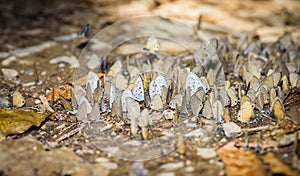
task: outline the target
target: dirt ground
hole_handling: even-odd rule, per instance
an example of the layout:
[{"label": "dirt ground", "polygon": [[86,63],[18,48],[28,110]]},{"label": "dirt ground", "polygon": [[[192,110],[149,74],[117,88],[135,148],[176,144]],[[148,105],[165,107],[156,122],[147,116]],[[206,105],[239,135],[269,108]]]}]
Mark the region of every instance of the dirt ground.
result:
[{"label": "dirt ground", "polygon": [[[176,175],[300,175],[300,169],[299,112],[295,121],[285,120],[281,122],[270,119],[260,121],[255,124],[240,123],[237,119],[231,120],[241,127],[240,133],[230,137],[226,136],[220,124],[209,134],[210,140],[206,143],[197,135],[184,140],[184,155],[175,146],[173,151],[155,159],[139,162],[125,160],[114,157],[109,153],[100,150],[82,130],[82,125],[71,112],[66,109],[61,100],[48,100],[53,112],[42,104],[41,96],[48,95],[52,87],[72,86],[74,75],[74,67],[66,61],[73,56],[78,59],[88,39],[83,37],[74,37],[84,24],[90,23],[95,34],[119,21],[147,15],[156,15],[179,20],[191,26],[191,30],[195,32],[194,38],[182,40],[196,48],[197,42],[201,41],[203,35],[209,38],[221,38],[228,35],[229,42],[244,35],[249,35],[251,39],[271,45],[287,32],[291,33],[293,44],[297,50],[295,60],[300,60],[299,50],[300,24],[300,2],[296,0],[265,0],[261,1],[251,0],[241,1],[235,0],[231,1],[203,0],[196,1],[170,0],[121,1],[113,0],[68,0],[63,2],[58,0],[48,1],[30,0],[26,1],[18,0],[8,1],[0,0],[0,69],[6,68],[16,70],[19,76],[6,79],[4,72],[0,77],[0,110],[7,109],[15,109],[45,113],[54,115],[35,126],[30,127],[17,134],[4,134],[6,114],[0,112],[0,135],[5,136],[0,143],[0,175]],[[299,111],[300,97],[300,91],[292,88],[285,101],[292,104],[285,104],[286,111],[295,106]],[[13,94],[17,90],[24,98],[25,104],[18,108],[13,102]],[[123,54],[127,52],[120,49],[112,55],[113,59],[107,63],[109,67]],[[122,124],[122,129],[115,130],[129,139],[129,124]],[[198,129],[206,124],[210,125],[211,121],[204,118],[196,122]],[[62,55],[68,58],[62,62],[54,63],[50,61]],[[149,135],[150,139],[155,137],[159,130],[155,128]],[[127,31],[135,31],[136,25],[128,25]],[[157,126],[164,126],[166,120],[157,124]],[[234,81],[227,74],[225,78]],[[180,53],[175,47],[174,53]],[[112,121],[107,114],[108,121]],[[115,123],[120,122],[114,118]],[[166,126],[172,124],[168,122]]]}]

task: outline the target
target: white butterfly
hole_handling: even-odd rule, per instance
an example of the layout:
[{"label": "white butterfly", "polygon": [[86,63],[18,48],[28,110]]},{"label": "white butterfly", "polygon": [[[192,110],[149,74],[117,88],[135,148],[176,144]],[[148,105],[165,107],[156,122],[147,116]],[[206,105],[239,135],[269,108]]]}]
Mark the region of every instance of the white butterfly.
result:
[{"label": "white butterfly", "polygon": [[161,90],[163,86],[164,87],[167,89],[168,89],[168,85],[166,80],[162,75],[158,75],[156,79],[151,81],[149,85],[149,93],[151,100],[156,94],[157,96],[157,94],[161,96],[162,94]]},{"label": "white butterfly", "polygon": [[79,103],[79,108],[83,102],[84,103],[86,104],[86,113],[89,114],[91,113],[92,109],[92,107],[87,99],[83,96],[82,96]]},{"label": "white butterfly", "polygon": [[109,107],[110,110],[112,108],[112,104],[116,99],[116,89],[113,83],[112,85],[111,83],[110,92]]},{"label": "white butterfly", "polygon": [[190,87],[191,96],[197,92],[198,88],[202,87],[204,90],[206,94],[208,90],[201,80],[195,73],[191,72],[190,72],[186,80],[186,88],[189,87]]},{"label": "white butterfly", "polygon": [[99,79],[97,75],[95,73],[90,71],[88,74],[86,85],[86,88],[88,84],[90,84],[92,92],[92,94],[97,87],[98,79]]},{"label": "white butterfly", "polygon": [[151,52],[158,51],[160,48],[158,41],[155,36],[156,35],[150,35],[150,36],[147,41],[146,47],[145,49],[150,51]]},{"label": "white butterfly", "polygon": [[206,45],[203,49],[205,53],[206,54],[210,57],[214,56],[216,55],[216,51],[218,47],[218,41],[215,39],[212,40],[207,44]]},{"label": "white butterfly", "polygon": [[135,81],[132,89],[133,98],[137,101],[144,101],[144,89],[142,80],[141,76],[138,76]]},{"label": "white butterfly", "polygon": [[123,93],[121,99],[122,107],[122,111],[125,112],[127,111],[126,106],[126,99],[128,98],[132,98],[133,99],[134,98],[132,92],[127,88],[126,88]]}]

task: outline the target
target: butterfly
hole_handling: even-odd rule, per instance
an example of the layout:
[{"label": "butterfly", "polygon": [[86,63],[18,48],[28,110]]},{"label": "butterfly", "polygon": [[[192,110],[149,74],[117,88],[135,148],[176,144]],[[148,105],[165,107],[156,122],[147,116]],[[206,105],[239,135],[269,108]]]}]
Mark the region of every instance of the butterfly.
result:
[{"label": "butterfly", "polygon": [[147,139],[148,133],[148,128],[147,128],[151,123],[151,119],[149,115],[149,111],[146,107],[145,109],[143,109],[137,121],[138,126],[141,127],[142,133],[142,138],[143,140]]},{"label": "butterfly", "polygon": [[299,74],[292,72],[289,74],[289,78],[291,85],[291,87],[294,88],[295,87],[300,88],[300,78]]},{"label": "butterfly", "polygon": [[157,39],[156,39],[155,35],[150,35],[150,36],[147,41],[145,50],[152,52],[157,51],[160,49],[160,46]]},{"label": "butterfly", "polygon": [[81,103],[80,104],[78,108],[78,110],[76,114],[76,118],[78,121],[82,121],[83,122],[87,121],[87,103],[88,102],[84,101]]},{"label": "butterfly", "polygon": [[206,100],[204,104],[203,110],[202,111],[202,115],[207,118],[210,119],[213,117],[213,113],[212,106],[209,100]]},{"label": "butterfly", "polygon": [[219,99],[224,106],[229,106],[230,104],[230,98],[228,94],[224,88],[222,88],[220,89],[218,95],[219,93]]},{"label": "butterfly", "polygon": [[88,23],[84,25],[77,34],[79,36],[80,36],[84,35],[86,38],[91,39],[93,35],[92,30],[92,28],[90,24]]},{"label": "butterfly", "polygon": [[177,104],[178,108],[181,108],[182,103],[183,99],[183,96],[180,94],[176,94],[171,100],[169,103],[169,107],[172,109],[175,109]]},{"label": "butterfly", "polygon": [[98,85],[96,89],[94,91],[93,98],[94,96],[94,101],[95,103],[99,103],[101,98],[102,98],[104,91],[105,90],[101,87],[100,83],[100,80],[98,80]]},{"label": "butterfly", "polygon": [[139,103],[135,101],[135,100],[131,98],[127,98],[126,101],[126,106],[128,118],[130,119],[130,130],[131,136],[135,136],[137,134],[138,128],[137,119],[139,118],[140,114],[140,108]]},{"label": "butterfly", "polygon": [[128,80],[120,73],[118,73],[115,78],[115,87],[119,90],[123,90],[127,88],[128,84]]},{"label": "butterfly", "polygon": [[213,39],[207,44],[206,45],[203,49],[204,53],[209,57],[215,56],[216,54],[216,53],[218,46],[218,40],[214,39]]},{"label": "butterfly", "polygon": [[127,111],[126,106],[126,99],[128,98],[132,98],[133,99],[134,98],[132,92],[127,88],[126,88],[123,93],[121,98],[122,110],[124,112],[126,112]]},{"label": "butterfly", "polygon": [[92,93],[91,91],[92,94],[98,85],[98,81],[99,79],[98,77],[95,73],[90,71],[88,74],[87,78],[86,87],[87,87],[89,83],[90,85]]},{"label": "butterfly", "polygon": [[231,88],[227,89],[228,96],[230,97],[231,105],[232,106],[233,106],[237,105],[238,101],[238,98],[236,90],[234,88],[230,87]]},{"label": "butterfly", "polygon": [[206,94],[208,90],[200,79],[195,73],[191,72],[190,72],[188,76],[187,75],[186,84],[185,83],[186,87],[190,87],[190,93],[191,95],[195,94],[198,89],[198,88],[202,87],[204,90]]},{"label": "butterfly", "polygon": [[108,73],[107,76],[110,76],[115,77],[120,71],[121,73],[122,68],[122,64],[123,65],[121,61],[122,60],[117,60],[110,68]]},{"label": "butterfly", "polygon": [[19,91],[15,91],[13,94],[13,98],[12,103],[13,101],[13,106],[17,107],[21,107],[24,106],[25,102],[25,99]]},{"label": "butterfly", "polygon": [[259,111],[263,110],[264,106],[264,94],[263,96],[262,92],[259,92],[257,96],[256,95],[255,106],[256,104],[256,109],[260,110]]},{"label": "butterfly", "polygon": [[224,111],[224,107],[220,101],[221,100],[216,100],[213,104],[212,108],[213,112],[213,115],[214,119],[215,119],[219,122],[223,122],[223,117],[222,119]]},{"label": "butterfly", "polygon": [[94,103],[93,108],[92,106],[92,110],[88,117],[90,121],[91,120],[94,121],[100,119],[100,108],[99,103]]},{"label": "butterfly", "polygon": [[270,92],[269,93],[269,104],[271,108],[273,102],[277,95],[275,88],[271,88]]},{"label": "butterfly", "polygon": [[249,101],[245,101],[241,106],[239,111],[238,112],[238,117],[237,117],[239,121],[243,122],[247,122],[254,114],[254,110],[253,109],[254,105]]},{"label": "butterfly", "polygon": [[139,101],[144,101],[144,93],[143,82],[141,77],[140,75],[135,79],[134,84],[131,91],[132,91],[133,97],[135,100],[141,102]]},{"label": "butterfly", "polygon": [[92,108],[89,102],[86,98],[85,96],[82,96],[79,103],[79,107],[80,109],[80,105],[83,103],[87,104],[86,105],[86,113],[89,114],[91,113],[92,109]]},{"label": "butterfly", "polygon": [[255,76],[253,76],[249,83],[250,84],[249,87],[250,87],[255,91],[257,91],[260,86],[260,82],[258,78]]},{"label": "butterfly", "polygon": [[279,120],[283,120],[285,117],[285,112],[284,107],[281,100],[280,101],[279,97],[275,97],[275,98],[272,103],[271,107],[271,111],[278,121]]},{"label": "butterfly", "polygon": [[163,110],[163,103],[160,95],[156,94],[151,100],[150,107],[152,109],[158,111]]},{"label": "butterfly", "polygon": [[93,101],[93,96],[92,89],[90,83],[88,83],[86,87],[86,96],[89,102],[92,103]]},{"label": "butterfly", "polygon": [[162,75],[158,75],[155,80],[152,80],[149,85],[149,93],[151,100],[154,96],[155,95],[162,95],[162,89],[164,86],[167,90],[168,89],[168,85],[166,80]]},{"label": "butterfly", "polygon": [[109,105],[109,109],[112,109],[112,105],[114,101],[115,101],[117,97],[116,96],[116,89],[114,85],[115,84],[111,84],[110,91]]},{"label": "butterfly", "polygon": [[191,103],[191,108],[193,116],[197,117],[203,107],[203,106],[202,102],[196,94],[195,94],[191,97],[191,101],[190,105]]}]

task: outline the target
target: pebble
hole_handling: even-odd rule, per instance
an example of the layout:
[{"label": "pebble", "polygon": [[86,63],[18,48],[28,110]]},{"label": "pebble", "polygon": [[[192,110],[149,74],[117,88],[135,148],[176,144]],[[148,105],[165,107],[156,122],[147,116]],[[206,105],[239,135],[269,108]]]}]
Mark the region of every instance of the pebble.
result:
[{"label": "pebble", "polygon": [[175,173],[173,172],[166,172],[158,174],[158,176],[175,176]]},{"label": "pebble", "polygon": [[18,57],[24,57],[34,53],[39,52],[45,49],[53,46],[56,45],[56,42],[47,42],[37,45],[32,46],[25,48],[16,49],[13,51],[13,55],[17,56]]},{"label": "pebble", "polygon": [[114,170],[118,168],[118,165],[116,163],[110,162],[101,162],[101,165],[105,168],[110,170]]},{"label": "pebble", "polygon": [[209,159],[213,158],[217,156],[216,151],[212,148],[197,148],[197,155],[200,156],[205,159]]},{"label": "pebble", "polygon": [[78,61],[75,56],[58,56],[60,57],[56,57],[50,60],[51,65],[52,64],[56,64],[62,62],[70,64],[69,68],[78,68],[80,66]]},{"label": "pebble", "polygon": [[13,69],[10,69],[4,68],[0,70],[2,71],[4,78],[4,80],[8,80],[11,81],[17,78],[18,74],[18,71],[17,71]]},{"label": "pebble", "polygon": [[125,142],[121,145],[129,145],[134,147],[134,146],[138,147],[136,146],[140,146],[143,144],[139,141],[131,140],[126,142]]},{"label": "pebble", "polygon": [[87,64],[87,67],[91,70],[93,70],[99,66],[100,66],[101,62],[100,64],[100,60],[99,57],[95,54],[93,54],[89,60]]},{"label": "pebble", "polygon": [[174,118],[174,112],[172,110],[168,109],[163,111],[163,116],[166,118],[164,119],[171,120]]},{"label": "pebble", "polygon": [[57,37],[54,38],[55,41],[67,41],[72,40],[76,38],[77,38],[77,33],[71,33],[73,34],[65,35]]},{"label": "pebble", "polygon": [[4,97],[0,97],[0,108],[5,108],[9,107],[10,104],[8,99]]},{"label": "pebble", "polygon": [[2,66],[7,66],[11,64],[11,62],[15,61],[17,59],[16,56],[10,56],[1,62]]},{"label": "pebble", "polygon": [[194,130],[188,133],[184,134],[184,137],[189,137],[200,136],[204,136],[204,134],[203,129],[198,129]]},{"label": "pebble", "polygon": [[165,164],[159,167],[161,168],[161,169],[169,171],[175,170],[183,167],[184,165],[184,163],[183,162],[180,162],[176,163],[171,163]]},{"label": "pebble", "polygon": [[0,52],[0,58],[5,58],[9,56],[9,53],[7,52]]},{"label": "pebble", "polygon": [[188,172],[193,172],[194,171],[194,167],[190,166],[189,166],[185,168],[185,171]]},{"label": "pebble", "polygon": [[230,138],[231,137],[232,137],[237,134],[241,132],[241,127],[236,124],[237,123],[232,122],[229,122],[225,123],[221,126],[223,126],[223,129],[225,133],[226,137]]},{"label": "pebble", "polygon": [[129,172],[129,176],[145,176],[147,174],[147,170],[145,170],[145,169],[142,162],[141,161],[137,161],[135,162],[134,162],[132,166],[130,171]]}]

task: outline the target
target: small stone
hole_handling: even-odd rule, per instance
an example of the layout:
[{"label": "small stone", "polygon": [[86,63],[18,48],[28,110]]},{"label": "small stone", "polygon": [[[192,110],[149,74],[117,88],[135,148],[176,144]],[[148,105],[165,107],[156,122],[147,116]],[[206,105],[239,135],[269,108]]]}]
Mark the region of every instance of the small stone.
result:
[{"label": "small stone", "polygon": [[17,71],[13,69],[8,69],[4,68],[0,70],[2,71],[4,78],[4,80],[8,80],[11,81],[16,79],[18,75],[18,71]]},{"label": "small stone", "polygon": [[217,156],[216,151],[212,148],[197,148],[197,155],[200,156],[205,159],[209,159],[213,158]]},{"label": "small stone", "polygon": [[169,120],[173,120],[174,116],[174,112],[172,110],[168,109],[163,111],[163,115],[165,118],[165,119]]},{"label": "small stone", "polygon": [[94,70],[95,68],[99,67],[101,63],[100,64],[100,60],[99,57],[95,54],[93,54],[89,60],[87,64],[87,66],[90,70]]},{"label": "small stone", "polygon": [[185,168],[185,171],[188,172],[193,172],[194,171],[194,167],[190,166],[189,166]]},{"label": "small stone", "polygon": [[7,52],[0,52],[0,58],[5,58],[9,56],[9,53]]},{"label": "small stone", "polygon": [[175,173],[173,172],[166,172],[158,174],[158,176],[175,176]]},{"label": "small stone", "polygon": [[68,63],[70,65],[69,68],[76,68],[80,66],[78,61],[75,56],[61,56],[54,58],[50,60],[51,65],[52,64],[56,64],[61,62]]},{"label": "small stone", "polygon": [[169,171],[175,170],[183,167],[184,165],[184,163],[183,162],[180,162],[176,163],[171,163],[165,164],[159,167],[161,168],[161,169]]},{"label": "small stone", "polygon": [[188,133],[184,134],[184,137],[189,137],[200,136],[204,136],[204,133],[202,129],[198,129],[194,130]]},{"label": "small stone", "polygon": [[223,129],[225,133],[226,137],[230,138],[231,137],[232,137],[237,134],[241,132],[241,127],[236,124],[237,123],[232,122],[229,122],[225,123],[221,126],[223,126]]},{"label": "small stone", "polygon": [[129,173],[129,176],[145,176],[147,174],[147,170],[145,170],[145,169],[142,162],[141,161],[137,161],[135,162],[134,162]]},{"label": "small stone", "polygon": [[41,104],[41,101],[38,99],[37,99],[33,102],[37,105],[38,104]]},{"label": "small stone", "polygon": [[15,61],[17,59],[16,56],[10,56],[1,62],[2,66],[7,66],[11,64],[11,62]]},{"label": "small stone", "polygon": [[3,97],[0,97],[0,108],[8,108],[10,104],[7,98]]},{"label": "small stone", "polygon": [[118,168],[118,165],[116,163],[110,162],[101,162],[101,165],[106,169],[110,170],[114,170]]},{"label": "small stone", "polygon": [[137,147],[142,145],[143,144],[139,141],[134,140],[130,140],[130,141],[125,142],[121,145],[129,145],[133,147]]},{"label": "small stone", "polygon": [[96,158],[95,161],[95,162],[99,163],[104,162],[108,162],[109,160],[109,159],[102,157],[98,157],[100,158]]}]

